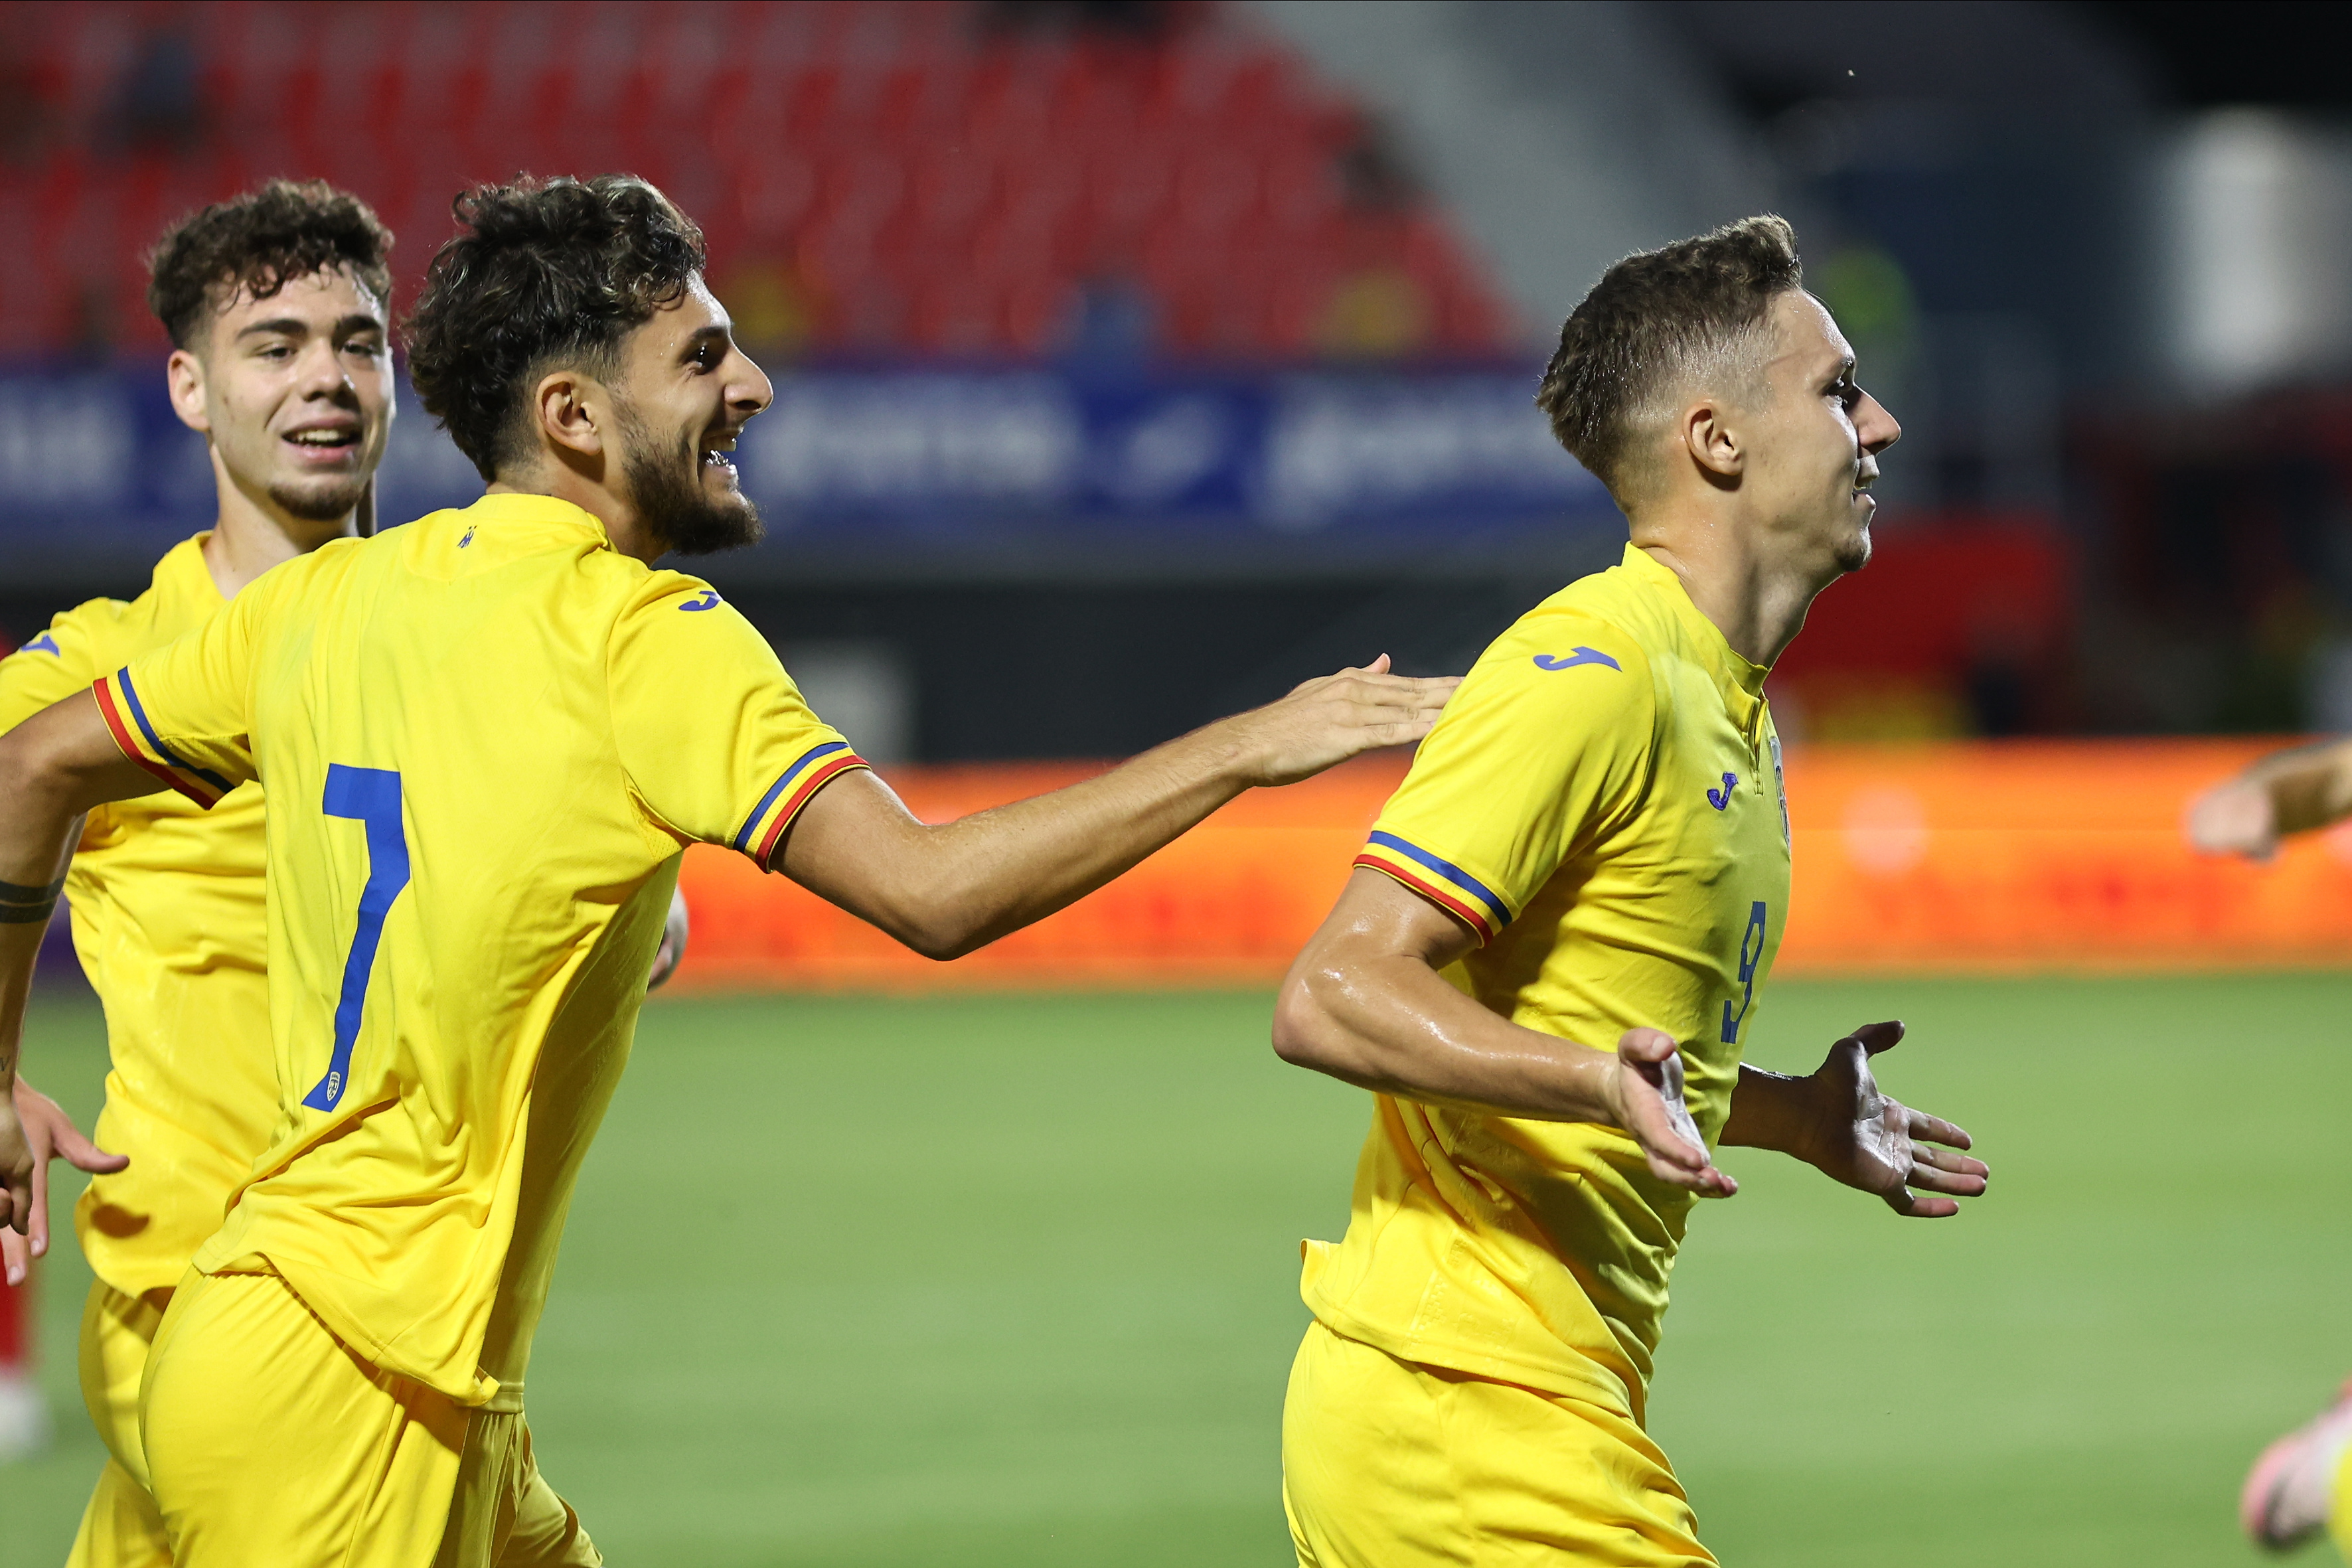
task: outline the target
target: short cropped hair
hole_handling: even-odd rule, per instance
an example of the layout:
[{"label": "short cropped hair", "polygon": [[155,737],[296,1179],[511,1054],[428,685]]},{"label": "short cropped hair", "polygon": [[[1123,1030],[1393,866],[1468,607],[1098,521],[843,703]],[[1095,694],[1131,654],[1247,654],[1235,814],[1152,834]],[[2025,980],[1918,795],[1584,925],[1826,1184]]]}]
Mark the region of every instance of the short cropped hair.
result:
[{"label": "short cropped hair", "polygon": [[172,226],[149,253],[147,301],[177,348],[188,350],[208,318],[244,292],[257,300],[271,297],[289,282],[321,270],[344,268],[389,310],[391,281],[388,264],[394,237],[365,202],[324,182],[273,179],[259,187],[188,216]]},{"label": "short cropped hair", "polygon": [[435,255],[408,327],[409,370],[419,398],[487,482],[526,452],[523,419],[530,386],[550,369],[576,365],[602,377],[612,375],[622,339],[686,291],[707,260],[702,231],[655,186],[633,174],[606,174],[584,181],[565,177],[477,187],[456,197],[453,206],[464,229]]},{"label": "short cropped hair", "polygon": [[1803,284],[1792,226],[1780,216],[1762,214],[1697,237],[1615,262],[1568,318],[1536,397],[1560,443],[1623,504],[1640,488],[1636,452],[1646,428],[1673,415],[1670,404],[1696,374],[1717,368],[1734,370],[1759,384],[1763,355],[1756,353],[1772,301]]}]

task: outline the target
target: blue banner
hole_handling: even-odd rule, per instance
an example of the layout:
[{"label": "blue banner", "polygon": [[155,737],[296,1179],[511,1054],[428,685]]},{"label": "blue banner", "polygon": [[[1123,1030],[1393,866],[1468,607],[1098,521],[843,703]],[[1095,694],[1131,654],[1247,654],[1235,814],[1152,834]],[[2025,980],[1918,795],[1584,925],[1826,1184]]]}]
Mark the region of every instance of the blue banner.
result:
[{"label": "blue banner", "polygon": [[[1107,375],[1059,369],[818,368],[777,373],[775,405],[748,426],[737,459],[745,487],[769,521],[766,544],[713,566],[730,580],[856,576],[1218,574],[1491,563],[1622,523],[1604,490],[1554,444],[1524,374],[1495,372]],[[0,578],[25,584],[120,574],[126,558],[143,563],[213,518],[213,479],[203,443],[173,416],[157,370],[0,374]],[[380,515],[388,522],[473,500],[480,481],[404,388],[380,485]]]}]

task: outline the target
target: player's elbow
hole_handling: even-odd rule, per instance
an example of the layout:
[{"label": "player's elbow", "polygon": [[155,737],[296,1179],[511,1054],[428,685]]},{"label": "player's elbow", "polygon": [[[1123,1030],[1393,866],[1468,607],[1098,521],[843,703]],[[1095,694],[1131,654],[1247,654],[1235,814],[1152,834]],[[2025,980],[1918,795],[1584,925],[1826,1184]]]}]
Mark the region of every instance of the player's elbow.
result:
[{"label": "player's elbow", "polygon": [[1304,957],[1286,978],[1278,994],[1273,1018],[1272,1045],[1276,1055],[1288,1065],[1328,1072],[1339,1061],[1336,1047],[1343,1033],[1322,994],[1334,978],[1313,968]]},{"label": "player's elbow", "polygon": [[950,927],[922,927],[912,928],[898,935],[901,942],[922,957],[940,963],[947,963],[964,957],[986,943],[986,937]]},{"label": "player's elbow", "polygon": [[19,810],[49,805],[49,796],[61,795],[71,781],[70,772],[63,766],[58,746],[43,743],[47,738],[40,725],[26,724],[0,734],[0,800],[9,801]]},{"label": "player's elbow", "polygon": [[911,900],[900,900],[887,915],[877,921],[896,941],[923,957],[940,963],[952,962],[980,949],[1001,933],[986,927],[979,918],[950,903]]}]

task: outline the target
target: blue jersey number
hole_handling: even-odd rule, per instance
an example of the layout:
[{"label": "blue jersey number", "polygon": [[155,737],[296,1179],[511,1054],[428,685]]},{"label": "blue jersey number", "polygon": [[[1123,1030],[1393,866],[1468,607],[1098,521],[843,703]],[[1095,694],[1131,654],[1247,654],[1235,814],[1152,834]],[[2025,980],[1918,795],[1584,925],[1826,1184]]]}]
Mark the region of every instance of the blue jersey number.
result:
[{"label": "blue jersey number", "polygon": [[1720,1040],[1726,1044],[1738,1044],[1739,1028],[1753,1001],[1755,975],[1764,951],[1769,906],[1763,901],[1754,901],[1741,943],[1738,979],[1744,990],[1737,1013],[1728,999],[1723,1005]]},{"label": "blue jersey number", "polygon": [[330,765],[322,805],[327,816],[358,820],[364,825],[369,869],[361,896],[354,938],[346,959],[336,1013],[333,1047],[327,1073],[302,1102],[310,1109],[334,1110],[347,1088],[351,1060],[384,921],[393,904],[412,878],[403,818],[401,776],[396,771]]}]

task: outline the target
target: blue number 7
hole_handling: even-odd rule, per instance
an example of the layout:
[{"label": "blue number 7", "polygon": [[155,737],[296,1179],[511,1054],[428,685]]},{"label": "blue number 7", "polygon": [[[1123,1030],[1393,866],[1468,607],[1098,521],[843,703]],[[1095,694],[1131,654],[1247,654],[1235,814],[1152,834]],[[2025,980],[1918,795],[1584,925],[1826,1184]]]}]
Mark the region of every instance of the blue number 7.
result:
[{"label": "blue number 7", "polygon": [[333,1047],[326,1075],[303,1100],[304,1106],[323,1110],[335,1109],[347,1087],[352,1055],[362,1017],[365,997],[386,914],[412,877],[403,819],[401,777],[397,771],[329,765],[322,808],[329,816],[356,819],[364,823],[369,870],[361,896],[353,941],[346,960],[336,1014]]}]

